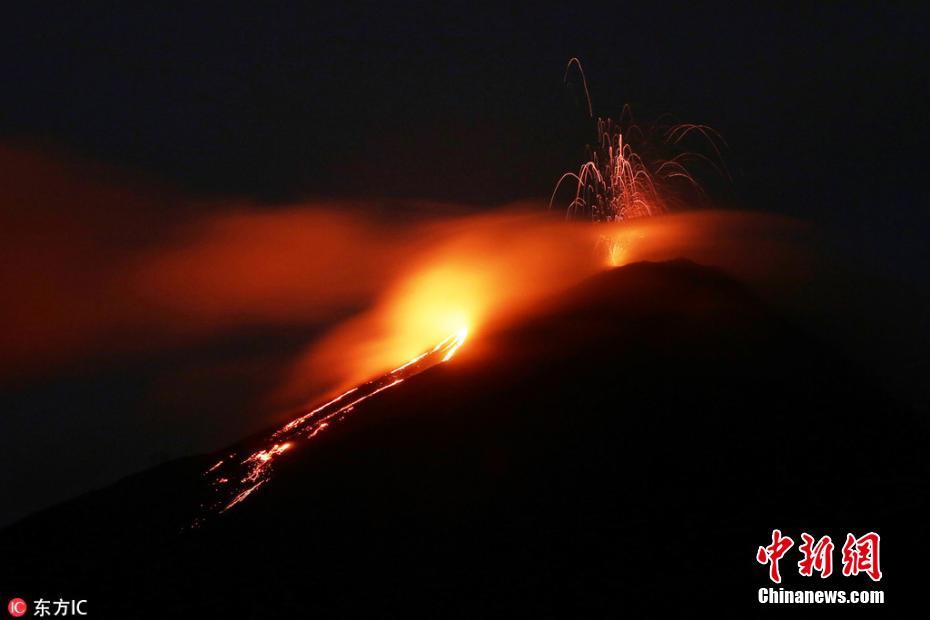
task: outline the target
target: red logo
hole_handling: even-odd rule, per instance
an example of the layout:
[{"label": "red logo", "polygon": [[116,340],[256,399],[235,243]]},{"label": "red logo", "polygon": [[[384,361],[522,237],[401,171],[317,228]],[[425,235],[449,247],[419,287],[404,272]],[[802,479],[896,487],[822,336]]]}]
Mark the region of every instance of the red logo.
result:
[{"label": "red logo", "polygon": [[832,574],[833,570],[832,556],[834,545],[830,536],[824,536],[815,544],[814,537],[807,533],[801,533],[803,542],[798,549],[805,555],[798,563],[800,575],[809,577],[816,571],[820,572],[821,578],[827,578]]},{"label": "red logo", "polygon": [[874,581],[879,581],[882,577],[879,560],[879,554],[880,536],[874,532],[869,533],[857,539],[853,534],[848,533],[846,542],[842,549],[843,568],[842,572],[844,576],[856,575],[863,571]]},{"label": "red logo", "polygon": [[794,545],[794,541],[790,537],[782,536],[781,530],[775,529],[772,534],[772,544],[766,547],[759,546],[756,559],[761,565],[770,564],[770,579],[775,583],[781,583],[781,578],[779,568],[779,561],[790,548]]},{"label": "red logo", "polygon": [[26,602],[20,598],[14,598],[9,601],[8,606],[8,611],[11,616],[16,617],[22,617],[27,613],[28,607]]},{"label": "red logo", "polygon": [[[842,547],[842,574],[845,578],[863,573],[876,582],[881,580],[883,575],[880,566],[880,536],[875,532],[870,532],[860,537],[848,532],[845,543]],[[833,553],[835,546],[830,536],[822,536],[819,540],[804,531],[801,535],[802,543],[797,547],[803,557],[798,563],[798,573],[804,577],[810,577],[817,571],[822,579],[833,575]],[[757,562],[763,565],[769,565],[769,579],[775,583],[781,583],[781,573],[779,569],[779,562],[794,545],[794,540],[788,536],[783,536],[781,530],[775,529],[772,533],[771,545],[758,547],[756,558]]]}]

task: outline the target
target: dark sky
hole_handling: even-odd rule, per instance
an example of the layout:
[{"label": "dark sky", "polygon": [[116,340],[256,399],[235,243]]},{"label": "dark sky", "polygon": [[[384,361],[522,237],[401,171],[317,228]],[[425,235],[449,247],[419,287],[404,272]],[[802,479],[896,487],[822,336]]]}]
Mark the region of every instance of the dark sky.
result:
[{"label": "dark sky", "polygon": [[[725,201],[732,206],[783,213],[813,220],[865,266],[914,284],[925,283],[928,263],[926,149],[928,142],[930,7],[927,3],[827,3],[786,8],[640,2],[573,2],[545,8],[536,3],[478,8],[472,3],[425,2],[417,6],[331,2],[257,3],[138,3],[32,2],[5,11],[0,39],[0,141],[55,149],[133,170],[185,193],[208,197],[247,196],[270,204],[309,196],[417,198],[469,203],[480,209],[514,199],[547,197],[560,173],[577,166],[591,133],[577,91],[562,83],[563,70],[570,56],[582,58],[597,114],[615,115],[626,102],[645,120],[667,113],[717,128],[730,145],[727,160],[735,179]],[[37,411],[82,401],[100,404],[99,425],[152,423],[126,420],[120,412],[140,405],[146,392],[133,386],[164,361],[154,360],[144,372],[126,368],[123,376],[65,377],[54,384],[15,395],[6,434],[28,430]],[[151,446],[152,461],[178,451]]]},{"label": "dark sky", "polygon": [[561,8],[542,8],[536,3],[480,9],[469,3],[427,3],[405,8],[337,2],[289,3],[274,7],[235,2],[206,6],[192,3],[97,7],[97,3],[22,3],[6,21],[1,64],[6,88],[0,106],[3,134],[60,144],[98,159],[139,167],[191,190],[285,198],[300,194],[428,197],[488,204],[517,197],[545,196],[560,171],[576,164],[588,135],[571,91],[562,85],[562,70],[569,57],[580,56],[587,71],[597,113],[615,115],[625,102],[647,118],[664,112],[717,128],[729,141],[738,194],[747,206],[808,215],[833,214],[874,222],[892,219],[924,198],[921,151],[927,141],[929,11],[924,3],[822,4],[784,9],[615,2],[602,9],[595,3],[565,3]]}]

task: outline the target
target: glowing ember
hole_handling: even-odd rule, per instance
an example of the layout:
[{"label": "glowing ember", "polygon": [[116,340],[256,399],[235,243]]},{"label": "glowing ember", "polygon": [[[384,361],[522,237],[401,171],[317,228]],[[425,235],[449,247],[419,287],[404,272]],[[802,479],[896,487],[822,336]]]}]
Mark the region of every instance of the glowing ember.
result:
[{"label": "glowing ember", "polygon": [[[244,457],[234,453],[219,461],[205,472],[205,476],[209,476],[212,489],[216,496],[215,501],[204,507],[206,513],[222,513],[242,502],[258,489],[270,481],[276,459],[296,446],[298,442],[311,439],[330,426],[332,422],[341,420],[359,404],[401,383],[405,380],[435,365],[449,361],[465,341],[468,333],[467,328],[462,328],[456,333],[446,338],[427,351],[382,376],[347,391],[307,413],[289,422],[261,442],[259,447]],[[200,518],[194,522],[195,528],[204,519]]]},{"label": "glowing ember", "polygon": [[[567,208],[566,216],[571,219],[579,217],[597,222],[611,222],[658,214],[668,210],[668,204],[675,194],[676,185],[683,185],[693,192],[702,193],[701,188],[685,164],[700,161],[724,175],[720,147],[723,141],[717,132],[705,125],[683,124],[645,128],[633,122],[630,108],[625,106],[618,121],[608,118],[597,118],[595,124],[597,139],[596,146],[588,148],[588,159],[580,167],[577,173],[564,173],[557,182],[549,202],[550,209],[563,182],[571,178],[575,183],[575,193]],[[710,157],[682,150],[684,143],[693,134],[710,145],[714,155]],[[566,69],[566,79],[574,66],[582,78],[589,117],[594,117],[586,79],[579,60],[572,57]],[[667,152],[668,156],[645,156],[657,150]],[[633,147],[632,139],[637,141],[637,148]]]}]

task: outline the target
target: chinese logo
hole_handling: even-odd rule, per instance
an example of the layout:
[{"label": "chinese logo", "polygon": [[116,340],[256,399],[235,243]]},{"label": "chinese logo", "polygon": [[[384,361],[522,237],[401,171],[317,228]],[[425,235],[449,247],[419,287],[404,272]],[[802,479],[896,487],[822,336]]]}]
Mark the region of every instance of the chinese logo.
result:
[{"label": "chinese logo", "polygon": [[[853,576],[863,573],[876,582],[882,578],[880,566],[880,536],[874,532],[870,532],[860,537],[848,532],[841,550],[842,576]],[[817,571],[822,579],[829,577],[833,572],[833,554],[835,546],[830,536],[824,536],[818,539],[806,532],[801,534],[801,543],[797,548],[803,557],[797,562],[799,575],[809,577]],[[770,545],[759,547],[756,556],[757,563],[768,566],[770,580],[775,583],[781,583],[780,561],[796,542],[790,536],[783,536],[780,530],[774,529]]]}]

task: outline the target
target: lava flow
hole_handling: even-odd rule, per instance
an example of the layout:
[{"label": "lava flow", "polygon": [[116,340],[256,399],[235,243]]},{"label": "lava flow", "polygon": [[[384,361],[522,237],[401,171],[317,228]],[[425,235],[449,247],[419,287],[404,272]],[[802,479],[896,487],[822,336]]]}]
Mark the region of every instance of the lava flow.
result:
[{"label": "lava flow", "polygon": [[[340,421],[362,402],[398,385],[405,380],[433,366],[450,361],[469,334],[466,327],[444,339],[432,348],[391,371],[345,392],[305,414],[289,422],[261,441],[259,447],[246,455],[234,452],[221,459],[205,472],[217,499],[204,507],[206,513],[222,513],[242,502],[258,489],[270,481],[276,459],[297,446],[300,442],[311,439],[329,427],[331,423]],[[193,526],[198,525],[203,519],[197,519]]]}]

